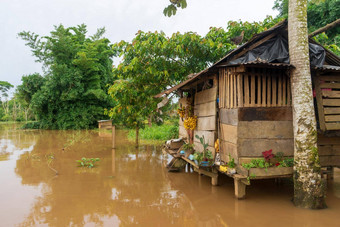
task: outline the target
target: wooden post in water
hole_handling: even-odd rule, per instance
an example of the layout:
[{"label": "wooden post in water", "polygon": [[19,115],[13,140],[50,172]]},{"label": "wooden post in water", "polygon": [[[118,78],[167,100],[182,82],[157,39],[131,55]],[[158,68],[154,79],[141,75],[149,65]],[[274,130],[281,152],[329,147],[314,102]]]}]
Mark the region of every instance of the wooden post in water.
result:
[{"label": "wooden post in water", "polygon": [[115,125],[112,125],[112,149],[115,149],[116,148],[115,144],[116,140],[115,135]]},{"label": "wooden post in water", "polygon": [[235,196],[238,199],[244,199],[246,194],[246,185],[241,181],[242,180],[238,178],[234,178],[234,182]]},{"label": "wooden post in water", "polygon": [[116,151],[113,147],[112,152],[112,176],[115,176],[116,170],[115,160],[116,158],[115,159],[116,153],[115,155]]}]

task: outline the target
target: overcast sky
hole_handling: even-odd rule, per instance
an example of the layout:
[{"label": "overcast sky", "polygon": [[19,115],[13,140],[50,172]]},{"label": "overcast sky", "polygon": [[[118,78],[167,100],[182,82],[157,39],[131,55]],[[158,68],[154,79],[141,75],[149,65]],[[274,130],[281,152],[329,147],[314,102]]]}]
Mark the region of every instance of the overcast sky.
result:
[{"label": "overcast sky", "polygon": [[263,0],[259,1],[249,0],[188,0],[188,7],[184,10],[179,10],[175,16],[169,18],[164,16],[162,12],[169,2],[168,0],[0,0],[0,27],[1,31],[0,40],[1,47],[0,56],[0,81],[7,81],[16,86],[21,83],[21,77],[35,72],[41,72],[41,65],[35,62],[35,58],[31,54],[29,47],[25,46],[24,41],[17,37],[18,33],[24,30],[34,32],[40,35],[48,35],[55,25],[62,24],[67,27],[85,23],[88,27],[89,34],[93,34],[99,27],[106,27],[106,32],[105,36],[113,43],[122,40],[131,40],[138,30],[149,31],[162,30],[168,35],[178,31],[182,32],[191,31],[197,32],[201,35],[205,35],[211,26],[226,28],[227,21],[231,20],[254,21],[261,21],[268,15],[276,16],[277,12],[272,10],[274,0]]}]

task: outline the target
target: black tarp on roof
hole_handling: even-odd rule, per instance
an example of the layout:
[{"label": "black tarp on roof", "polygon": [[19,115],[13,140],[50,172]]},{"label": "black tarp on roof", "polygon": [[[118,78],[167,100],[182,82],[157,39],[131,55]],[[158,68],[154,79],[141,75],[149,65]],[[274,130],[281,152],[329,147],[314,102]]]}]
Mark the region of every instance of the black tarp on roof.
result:
[{"label": "black tarp on roof", "polygon": [[[270,63],[282,63],[289,64],[289,55],[288,42],[286,38],[285,39],[282,35],[278,35],[272,38],[265,42],[261,45],[253,49],[249,50],[246,54],[239,58],[229,62],[228,65],[232,65],[246,63],[255,61],[259,60]],[[325,61],[326,53],[323,47],[320,46],[320,45],[309,43],[310,60],[311,66],[318,67],[322,67]]]}]

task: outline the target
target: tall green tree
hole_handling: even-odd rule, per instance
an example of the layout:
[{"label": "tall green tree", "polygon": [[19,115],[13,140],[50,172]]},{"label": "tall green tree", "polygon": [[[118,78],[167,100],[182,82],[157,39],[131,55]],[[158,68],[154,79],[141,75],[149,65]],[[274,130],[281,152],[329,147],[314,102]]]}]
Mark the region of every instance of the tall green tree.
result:
[{"label": "tall green tree", "polygon": [[30,75],[24,76],[21,78],[22,84],[18,86],[17,87],[15,96],[16,96],[23,109],[26,121],[28,120],[28,116],[31,111],[31,107],[30,105],[34,94],[39,92],[45,81],[45,78],[38,73],[35,73]]},{"label": "tall green tree", "polygon": [[8,97],[7,91],[8,93],[9,89],[13,88],[13,85],[6,81],[0,81],[0,90],[1,94],[0,99],[3,97]]},{"label": "tall green tree", "polygon": [[31,99],[30,105],[40,121],[43,128],[58,129],[75,129],[88,128],[96,125],[96,120],[103,118],[104,110],[112,105],[111,99],[107,92],[108,88],[105,86],[113,82],[112,71],[112,59],[113,53],[109,40],[102,37],[106,29],[98,29],[97,33],[89,37],[87,35],[86,25],[82,25],[66,28],[61,25],[55,27],[49,36],[40,37],[32,32],[21,32],[19,35],[31,49],[38,62],[43,63],[44,71],[44,82],[40,89],[34,93]]},{"label": "tall green tree", "polygon": [[9,107],[8,92],[12,87],[13,89],[13,85],[6,81],[0,81],[0,90],[1,94],[0,99],[2,110],[1,108],[0,115],[0,119],[3,119],[3,117],[6,121],[9,111]]}]

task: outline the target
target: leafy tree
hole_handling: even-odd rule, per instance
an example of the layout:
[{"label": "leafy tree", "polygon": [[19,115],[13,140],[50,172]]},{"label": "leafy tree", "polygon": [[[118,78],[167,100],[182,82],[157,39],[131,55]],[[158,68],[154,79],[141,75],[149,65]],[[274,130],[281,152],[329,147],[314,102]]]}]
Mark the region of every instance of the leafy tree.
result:
[{"label": "leafy tree", "polygon": [[[105,85],[113,82],[112,71],[112,62],[111,58],[113,54],[109,40],[102,37],[106,29],[98,29],[97,33],[90,37],[86,36],[87,31],[85,25],[66,28],[61,25],[56,27],[49,36],[42,37],[30,32],[21,32],[19,35],[31,49],[33,54],[37,59],[36,61],[43,63],[45,73],[43,83],[36,92],[37,87],[31,87],[26,90],[20,87],[22,96],[26,101],[30,100],[30,105],[40,121],[43,128],[58,129],[73,129],[88,128],[94,126],[97,120],[103,118],[104,108],[111,107],[111,100],[107,93],[108,88]],[[36,80],[43,81],[37,75],[23,79],[23,83],[27,83],[31,80]]]},{"label": "leafy tree", "polygon": [[15,96],[16,96],[23,109],[26,121],[28,120],[28,116],[31,110],[30,105],[33,95],[39,91],[43,85],[45,81],[44,77],[37,73],[21,77],[22,84],[17,87]]},{"label": "leafy tree", "polygon": [[[307,15],[308,29],[310,33],[336,20],[340,17],[340,0],[309,0],[307,4]],[[319,42],[327,48],[332,51],[338,55],[340,55],[340,26],[331,29],[314,37],[315,40]],[[288,17],[288,0],[276,0],[273,9],[278,9],[280,17]]]},{"label": "leafy tree", "polygon": [[238,35],[241,31],[245,31],[245,41],[249,40],[253,32],[261,32],[276,23],[278,19],[274,20],[272,17],[268,17],[262,22],[255,22],[251,23],[238,21],[229,21],[227,29],[212,27],[206,36],[203,37],[193,32],[182,33],[174,33],[171,37],[167,37],[163,32],[146,32],[139,31],[134,39],[130,42],[121,41],[121,42],[114,44],[113,48],[116,56],[121,56],[123,59],[121,64],[113,70],[114,76],[120,79],[110,88],[109,92],[114,99],[117,105],[113,108],[107,111],[111,118],[129,127],[138,129],[144,126],[144,121],[151,115],[156,114],[155,110],[157,104],[160,100],[153,99],[152,97],[170,86],[174,86],[185,79],[191,73],[200,71],[218,60],[231,50],[237,46],[229,42],[231,38]]},{"label": "leafy tree", "polygon": [[1,94],[0,99],[3,97],[8,97],[8,94],[7,93],[10,88],[13,88],[13,85],[5,81],[0,81],[0,90]]},{"label": "leafy tree", "polygon": [[[8,96],[7,91],[8,93],[9,89],[13,88],[13,85],[5,81],[0,81],[0,91],[1,93],[0,100],[2,108],[0,112],[0,119],[5,120],[8,118],[9,108],[9,100],[7,100]],[[3,100],[1,99],[6,98]]]},{"label": "leafy tree", "polygon": [[207,41],[195,33],[187,33],[183,34],[177,33],[173,34],[170,38],[165,36],[163,32],[146,33],[139,31],[131,43],[123,41],[119,43],[115,44],[113,48],[116,54],[123,57],[123,61],[118,67],[113,70],[115,77],[120,78],[111,87],[109,91],[116,103],[116,106],[108,111],[112,119],[118,120],[129,127],[136,128],[138,136],[138,129],[144,127],[144,122],[150,115],[155,113],[156,107],[159,100],[156,100],[152,97],[157,94],[169,86],[173,86],[181,81],[191,72],[197,72],[204,68],[210,63],[218,57],[211,52]]},{"label": "leafy tree", "polygon": [[178,8],[182,8],[183,9],[187,7],[187,1],[185,0],[169,0],[170,2],[170,4],[163,10],[163,14],[166,16],[171,17],[171,16],[176,14]]}]

